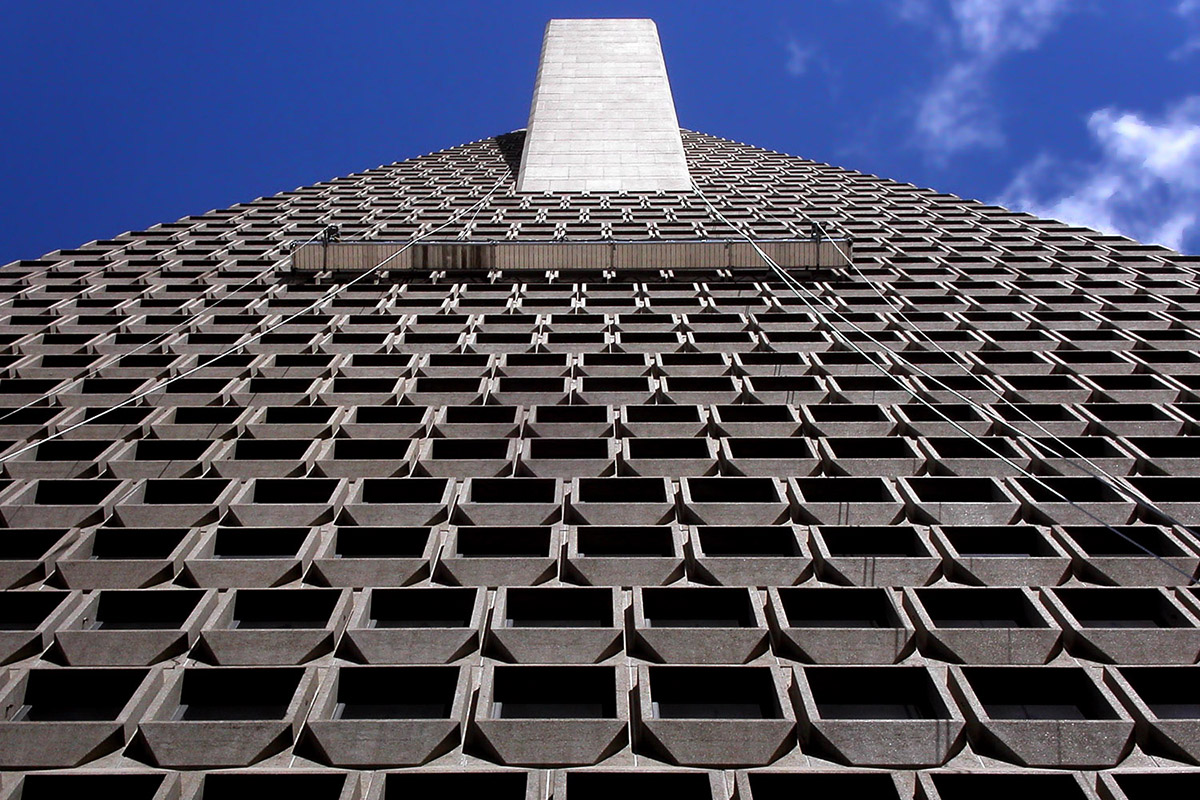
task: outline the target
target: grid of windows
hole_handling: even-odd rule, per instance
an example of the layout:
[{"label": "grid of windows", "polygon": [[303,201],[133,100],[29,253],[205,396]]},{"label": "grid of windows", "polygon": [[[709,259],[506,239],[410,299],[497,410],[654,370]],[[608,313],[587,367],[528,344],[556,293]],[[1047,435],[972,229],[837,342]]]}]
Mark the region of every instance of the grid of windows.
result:
[{"label": "grid of windows", "polygon": [[1200,339],[1200,259],[708,136],[684,131],[690,171],[727,220],[753,235],[806,235],[814,218],[854,237],[855,267],[805,275],[799,296],[768,271],[467,273],[290,276],[287,248],[337,224],[344,238],[403,238],[434,229],[465,238],[680,238],[730,234],[696,194],[516,194],[512,176],[523,138],[518,132],[14,264],[0,270],[0,613],[0,795],[20,785],[25,797],[105,789],[148,797],[292,789],[296,770],[310,770],[301,794],[378,797],[437,790],[555,798],[667,792],[726,799],[860,788],[891,797],[956,798],[1007,772],[1011,789],[1133,799],[1198,781],[1200,591],[1191,582],[1200,567]]}]

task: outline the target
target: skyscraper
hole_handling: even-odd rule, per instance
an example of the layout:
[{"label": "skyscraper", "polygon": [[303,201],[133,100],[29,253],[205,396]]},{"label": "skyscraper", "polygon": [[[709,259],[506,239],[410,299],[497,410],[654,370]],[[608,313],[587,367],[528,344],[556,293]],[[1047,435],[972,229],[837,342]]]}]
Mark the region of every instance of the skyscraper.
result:
[{"label": "skyscraper", "polygon": [[0,490],[0,798],[54,796],[400,798],[409,796],[771,798],[841,794],[909,800],[1017,796],[1128,800],[1197,793],[1200,755],[1200,540],[1199,258],[679,128],[654,24],[645,20],[556,20],[548,26],[527,129],[10,265],[1,270]]}]

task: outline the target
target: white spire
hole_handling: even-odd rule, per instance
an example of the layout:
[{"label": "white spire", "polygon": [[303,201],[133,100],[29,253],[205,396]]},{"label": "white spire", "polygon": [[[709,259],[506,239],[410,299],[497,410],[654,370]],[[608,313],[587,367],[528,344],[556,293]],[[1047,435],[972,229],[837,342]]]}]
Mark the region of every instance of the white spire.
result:
[{"label": "white spire", "polygon": [[648,19],[599,19],[591,20],[551,20],[546,29],[518,182],[519,191],[684,191],[691,185],[674,105],[655,22]]}]

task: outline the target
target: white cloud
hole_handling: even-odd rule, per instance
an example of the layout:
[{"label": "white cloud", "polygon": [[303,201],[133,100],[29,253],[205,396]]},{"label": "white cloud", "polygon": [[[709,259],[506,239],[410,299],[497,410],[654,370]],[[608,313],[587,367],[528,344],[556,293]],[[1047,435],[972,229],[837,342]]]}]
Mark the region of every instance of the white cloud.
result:
[{"label": "white cloud", "polygon": [[922,95],[914,124],[922,144],[934,160],[944,162],[954,153],[978,147],[991,148],[1003,143],[996,111],[991,103],[980,65],[974,62],[963,62],[954,65]]},{"label": "white cloud", "polygon": [[953,39],[956,34],[949,22],[945,10],[941,5],[945,0],[893,0],[886,6],[888,11],[901,21],[926,28],[935,35],[943,45],[953,44]]},{"label": "white cloud", "polygon": [[1001,57],[1011,52],[1035,49],[1054,28],[1062,16],[1068,11],[1070,0],[949,0],[950,11],[957,24],[961,42],[966,50],[986,59]]},{"label": "white cloud", "polygon": [[934,10],[932,0],[896,0],[891,7],[892,12],[902,19],[914,22],[924,22],[931,16]]},{"label": "white cloud", "polygon": [[795,39],[789,39],[785,46],[787,55],[786,68],[789,74],[796,77],[802,76],[808,69],[816,54],[816,47],[803,45]]},{"label": "white cloud", "polygon": [[1185,98],[1156,120],[1137,113],[1105,108],[1090,114],[1088,130],[1101,152],[1095,163],[1072,162],[1044,155],[1021,170],[996,202],[1008,207],[1183,250],[1200,247],[1200,95]]},{"label": "white cloud", "polygon": [[1184,43],[1170,54],[1172,58],[1179,60],[1187,57],[1196,52],[1200,52],[1200,0],[1180,0],[1175,10],[1176,14],[1182,18],[1189,30],[1187,37]]},{"label": "white cloud", "polygon": [[[1002,56],[1011,52],[1036,48],[1078,0],[895,0],[887,7],[898,19],[931,29],[948,47],[952,56],[989,58]],[[1198,0],[1182,0],[1187,5]]]},{"label": "white cloud", "polygon": [[997,65],[1010,54],[1036,49],[1071,9],[1074,0],[901,0],[891,8],[900,19],[930,28],[946,49],[946,66],[926,88],[916,104],[915,127],[919,145],[932,160],[942,162],[963,151],[979,148],[995,148],[1003,145],[1004,138],[1000,125],[1000,114],[991,96],[991,76]]}]

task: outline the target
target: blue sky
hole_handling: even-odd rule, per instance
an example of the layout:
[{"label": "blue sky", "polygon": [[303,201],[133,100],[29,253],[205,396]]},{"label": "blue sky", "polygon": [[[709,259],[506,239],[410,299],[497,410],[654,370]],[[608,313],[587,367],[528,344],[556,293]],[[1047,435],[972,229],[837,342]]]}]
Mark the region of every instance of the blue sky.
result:
[{"label": "blue sky", "polygon": [[789,2],[364,2],[129,0],[115,3],[6,0],[0,41],[1,263],[281,191],[525,126],[543,26],[552,17],[649,16],[658,22],[682,126],[717,135],[1200,252],[1200,0],[793,0]]}]

